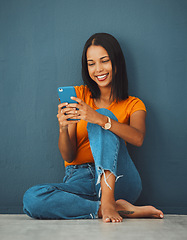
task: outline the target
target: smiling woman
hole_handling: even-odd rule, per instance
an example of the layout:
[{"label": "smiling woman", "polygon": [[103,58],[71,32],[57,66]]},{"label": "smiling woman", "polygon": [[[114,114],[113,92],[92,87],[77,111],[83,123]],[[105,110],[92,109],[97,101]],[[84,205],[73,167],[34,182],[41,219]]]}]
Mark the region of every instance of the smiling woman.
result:
[{"label": "smiling woman", "polygon": [[[125,59],[122,51],[120,46],[118,42],[112,35],[105,33],[96,33],[89,38],[86,43],[83,50],[82,59],[82,75],[84,83],[88,86],[91,91],[93,98],[99,99],[100,95],[100,91],[97,84],[90,81],[93,78],[90,76],[91,70],[90,68],[96,64],[95,60],[99,60],[98,64],[104,67],[106,63],[107,67],[108,66],[106,70],[111,70],[112,82],[111,80],[111,98],[118,100],[124,100],[128,98],[128,81],[126,67]],[[95,50],[98,49],[97,52],[100,55],[96,56]],[[97,57],[101,59],[91,59]],[[110,63],[112,68],[110,69]],[[87,54],[94,54],[90,55]],[[94,61],[87,61],[92,60]],[[96,75],[102,75],[101,74]]]},{"label": "smiling woman", "polygon": [[[138,207],[131,204],[136,201],[140,194],[142,189],[140,176],[132,160],[129,155],[125,142],[138,146],[143,144],[146,129],[145,127],[146,109],[144,104],[139,98],[128,95],[128,81],[124,56],[117,40],[111,35],[104,33],[97,33],[90,37],[86,43],[83,51],[82,60],[82,75],[85,85],[79,86],[75,86],[77,97],[71,98],[78,103],[67,104],[63,103],[59,104],[57,117],[59,122],[59,149],[64,160],[66,169],[66,174],[62,183],[52,184],[38,185],[29,189],[24,196],[24,212],[30,216],[35,218],[46,219],[66,219],[89,218],[102,218],[104,222],[121,222],[123,217],[140,217],[163,218],[163,212],[151,206]],[[68,121],[69,118],[74,119]]]},{"label": "smiling woman", "polygon": [[103,47],[99,46],[93,46],[95,45],[88,47],[87,56],[88,70],[90,78],[94,81],[95,81],[99,88],[102,87],[107,87],[111,88],[112,76],[112,65],[111,61],[107,52]]}]

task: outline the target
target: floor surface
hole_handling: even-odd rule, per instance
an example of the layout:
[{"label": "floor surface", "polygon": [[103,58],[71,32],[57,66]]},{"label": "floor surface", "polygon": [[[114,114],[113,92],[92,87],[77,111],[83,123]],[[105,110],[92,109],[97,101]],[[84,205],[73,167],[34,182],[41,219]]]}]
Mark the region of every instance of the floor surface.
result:
[{"label": "floor surface", "polygon": [[141,240],[155,240],[153,239],[162,240],[187,240],[187,215],[165,215],[165,219],[124,219],[122,223],[103,223],[101,219],[87,220],[37,220],[29,218],[27,215],[8,215],[0,214],[0,240],[33,240],[42,239],[49,240],[47,239],[56,240],[70,240],[90,240],[95,239],[108,240],[112,239],[119,240],[134,240],[132,239]]}]

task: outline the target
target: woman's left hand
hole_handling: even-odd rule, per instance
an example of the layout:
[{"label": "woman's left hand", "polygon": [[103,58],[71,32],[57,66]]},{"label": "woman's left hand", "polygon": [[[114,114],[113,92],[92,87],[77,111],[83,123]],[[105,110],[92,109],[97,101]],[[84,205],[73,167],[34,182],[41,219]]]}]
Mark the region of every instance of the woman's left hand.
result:
[{"label": "woman's left hand", "polygon": [[75,97],[71,97],[71,99],[76,101],[77,102],[79,103],[75,104],[77,103],[72,103],[67,106],[74,108],[76,108],[79,110],[75,110],[75,116],[79,119],[85,120],[85,121],[96,124],[100,124],[104,120],[105,122],[105,116],[99,113],[92,108],[87,104],[80,99]]}]

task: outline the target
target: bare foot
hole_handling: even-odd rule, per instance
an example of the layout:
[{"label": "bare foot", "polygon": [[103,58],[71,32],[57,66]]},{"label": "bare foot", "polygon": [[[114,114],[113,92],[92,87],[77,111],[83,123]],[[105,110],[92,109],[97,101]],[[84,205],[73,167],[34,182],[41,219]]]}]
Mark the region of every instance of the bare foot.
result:
[{"label": "bare foot", "polygon": [[116,201],[116,209],[120,215],[120,216],[124,217],[135,218],[164,218],[164,215],[162,211],[155,208],[156,207],[150,206],[135,206],[124,200],[121,199]]},{"label": "bare foot", "polygon": [[115,203],[110,203],[102,204],[99,210],[98,214],[99,218],[102,218],[105,223],[111,222],[115,223],[116,222],[122,222],[123,219],[122,218],[119,214],[116,209],[116,203],[114,202]]}]

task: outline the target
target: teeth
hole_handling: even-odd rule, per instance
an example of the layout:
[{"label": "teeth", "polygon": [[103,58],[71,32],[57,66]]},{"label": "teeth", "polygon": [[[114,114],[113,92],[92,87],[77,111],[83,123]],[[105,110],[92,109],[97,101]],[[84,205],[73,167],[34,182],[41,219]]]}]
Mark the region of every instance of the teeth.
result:
[{"label": "teeth", "polygon": [[99,76],[97,76],[98,79],[102,79],[106,77],[107,75],[106,73],[105,75]]}]

